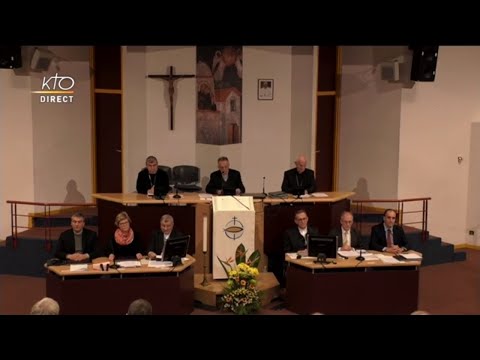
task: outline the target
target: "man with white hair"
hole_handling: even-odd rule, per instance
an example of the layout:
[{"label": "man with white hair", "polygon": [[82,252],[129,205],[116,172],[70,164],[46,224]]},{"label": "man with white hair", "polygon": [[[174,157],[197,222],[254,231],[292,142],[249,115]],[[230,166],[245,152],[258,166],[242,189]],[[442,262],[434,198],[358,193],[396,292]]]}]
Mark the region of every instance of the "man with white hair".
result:
[{"label": "man with white hair", "polygon": [[59,315],[60,309],[58,302],[53,299],[48,297],[44,297],[44,298],[35,303],[32,307],[30,314],[33,315]]},{"label": "man with white hair", "polygon": [[316,188],[315,175],[313,170],[307,168],[307,161],[305,155],[299,155],[295,161],[296,167],[286,171],[285,170],[281,189],[283,192],[290,193],[296,195],[300,195],[307,194],[315,192]]}]

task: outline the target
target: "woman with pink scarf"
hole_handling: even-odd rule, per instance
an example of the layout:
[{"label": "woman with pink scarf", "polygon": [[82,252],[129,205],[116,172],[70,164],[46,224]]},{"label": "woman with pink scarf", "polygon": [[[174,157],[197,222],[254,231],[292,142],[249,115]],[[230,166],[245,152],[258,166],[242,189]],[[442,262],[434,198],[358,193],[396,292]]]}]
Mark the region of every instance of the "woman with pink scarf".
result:
[{"label": "woman with pink scarf", "polygon": [[120,212],[115,219],[115,224],[117,228],[107,246],[107,253],[110,261],[112,261],[116,258],[135,258],[139,260],[143,258],[141,247],[140,235],[131,228],[131,220],[129,216],[126,212]]}]

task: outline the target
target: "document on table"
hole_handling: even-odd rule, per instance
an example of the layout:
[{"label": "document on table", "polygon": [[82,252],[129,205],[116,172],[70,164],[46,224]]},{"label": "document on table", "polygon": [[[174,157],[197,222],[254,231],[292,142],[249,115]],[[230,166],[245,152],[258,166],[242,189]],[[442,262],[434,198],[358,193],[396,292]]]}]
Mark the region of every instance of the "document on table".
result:
[{"label": "document on table", "polygon": [[407,260],[422,260],[422,254],[410,253],[401,253],[400,255],[406,259]]},{"label": "document on table", "polygon": [[148,264],[148,267],[158,268],[171,267],[173,266],[173,262],[171,261],[162,261],[150,260]]},{"label": "document on table", "polygon": [[131,260],[133,261],[118,261],[116,264],[123,268],[128,268],[139,267],[141,266],[141,262],[139,261]]},{"label": "document on table", "polygon": [[328,197],[328,195],[324,193],[319,192],[315,192],[310,194],[314,197],[321,198]]},{"label": "document on table", "polygon": [[71,264],[70,267],[70,271],[74,272],[75,271],[84,271],[88,270],[88,264]]},{"label": "document on table", "polygon": [[392,264],[398,264],[400,261],[396,259],[392,256],[389,256],[380,254],[376,256],[382,261],[382,262]]}]

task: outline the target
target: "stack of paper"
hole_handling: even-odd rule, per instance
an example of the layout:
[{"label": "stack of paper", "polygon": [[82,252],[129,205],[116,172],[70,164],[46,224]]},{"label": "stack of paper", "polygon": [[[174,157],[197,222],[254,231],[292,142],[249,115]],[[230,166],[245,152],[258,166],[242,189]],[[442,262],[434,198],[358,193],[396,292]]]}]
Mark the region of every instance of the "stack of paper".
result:
[{"label": "stack of paper", "polygon": [[328,197],[328,195],[324,193],[319,192],[315,192],[311,194],[314,197],[322,198],[324,197]]},{"label": "stack of paper", "polygon": [[200,193],[198,194],[200,198],[200,199],[205,200],[212,200],[212,194],[204,193]]},{"label": "stack of paper", "polygon": [[88,270],[88,264],[71,264],[70,267],[70,271],[84,271]]},{"label": "stack of paper", "polygon": [[123,268],[141,267],[141,263],[142,262],[133,260],[134,261],[118,261],[116,264]]},{"label": "stack of paper", "polygon": [[171,267],[173,266],[173,262],[169,261],[160,261],[150,260],[148,264],[148,267],[158,268]]}]

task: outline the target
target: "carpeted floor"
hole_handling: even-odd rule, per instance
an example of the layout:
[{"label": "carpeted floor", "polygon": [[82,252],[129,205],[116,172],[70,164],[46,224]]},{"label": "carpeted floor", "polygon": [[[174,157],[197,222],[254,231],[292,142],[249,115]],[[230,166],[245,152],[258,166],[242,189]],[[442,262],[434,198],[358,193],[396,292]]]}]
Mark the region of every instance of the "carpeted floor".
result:
[{"label": "carpeted floor", "polygon": [[[422,267],[420,273],[419,308],[434,314],[453,314],[457,315],[470,314],[480,314],[480,251],[467,250],[467,260],[465,261]],[[45,295],[45,280],[41,278],[6,275],[0,275],[0,314],[28,314],[33,303]],[[293,315],[293,313],[283,308],[282,300],[278,299],[259,312],[260,315]],[[218,311],[212,310],[199,305],[194,308],[193,315],[209,315],[222,314]]]}]

